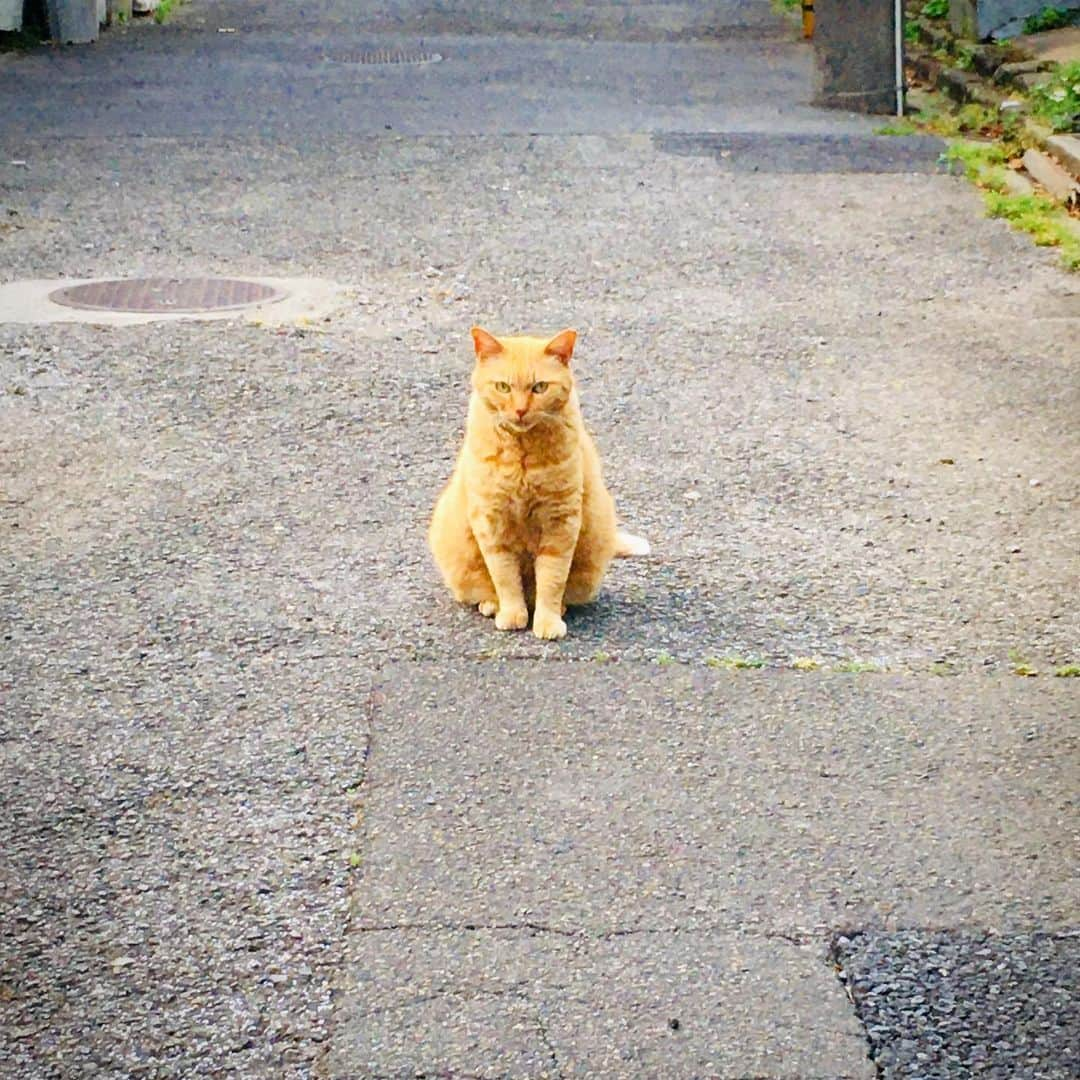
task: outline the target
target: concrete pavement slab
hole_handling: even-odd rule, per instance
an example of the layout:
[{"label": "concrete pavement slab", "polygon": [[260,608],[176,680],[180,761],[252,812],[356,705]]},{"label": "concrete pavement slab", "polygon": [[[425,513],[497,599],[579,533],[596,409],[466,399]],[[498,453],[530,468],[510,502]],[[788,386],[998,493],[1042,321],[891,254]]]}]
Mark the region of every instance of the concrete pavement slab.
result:
[{"label": "concrete pavement slab", "polygon": [[524,928],[517,930],[397,930],[349,935],[349,978],[337,1003],[327,1070],[333,1076],[410,1076],[418,1073],[569,1077],[573,1076],[872,1077],[863,1032],[819,946],[737,934],[680,932],[596,938]]},{"label": "concrete pavement slab", "polygon": [[353,901],[356,928],[525,924],[596,933],[665,928],[757,929],[796,935],[853,926],[1069,927],[1078,915],[1075,855],[1076,696],[1072,686],[983,679],[958,680],[713,672],[668,666],[507,663],[397,666],[379,691],[372,755],[363,790],[365,860]]}]

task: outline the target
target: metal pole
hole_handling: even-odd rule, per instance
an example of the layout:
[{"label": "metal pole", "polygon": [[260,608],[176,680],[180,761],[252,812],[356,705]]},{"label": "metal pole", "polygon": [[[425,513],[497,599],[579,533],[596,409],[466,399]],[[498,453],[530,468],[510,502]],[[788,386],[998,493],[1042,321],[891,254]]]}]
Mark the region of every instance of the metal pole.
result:
[{"label": "metal pole", "polygon": [[903,5],[903,0],[894,0],[895,46],[896,111],[896,116],[903,117],[905,112],[904,89],[903,49],[903,22],[904,18]]}]

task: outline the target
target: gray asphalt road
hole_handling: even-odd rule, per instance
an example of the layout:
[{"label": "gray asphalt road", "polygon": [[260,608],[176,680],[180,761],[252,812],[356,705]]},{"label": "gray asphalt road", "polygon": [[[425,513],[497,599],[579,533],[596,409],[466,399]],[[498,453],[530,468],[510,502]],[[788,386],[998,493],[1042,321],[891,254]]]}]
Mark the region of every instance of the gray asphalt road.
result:
[{"label": "gray asphalt road", "polygon": [[[763,3],[627,5],[327,4],[297,23],[282,4],[192,2],[167,26],[136,25],[87,50],[0,56],[0,237],[3,279],[167,273],[312,274],[347,286],[344,303],[325,323],[273,329],[229,322],[118,327],[0,325],[0,723],[4,781],[0,1070],[6,1076],[408,1076],[414,1075],[823,1077],[963,1074],[973,1060],[1004,1075],[1065,1076],[1075,987],[1077,683],[1050,673],[1079,659],[1078,383],[1067,345],[1080,317],[1080,288],[1042,251],[981,214],[976,192],[940,171],[936,142],[874,137],[875,121],[811,108],[811,52]],[[579,328],[582,395],[625,520],[653,542],[653,558],[617,564],[602,598],[557,645],[503,634],[443,596],[422,543],[425,520],[460,438],[473,322],[501,331]],[[954,1000],[979,1001],[984,1026],[959,1036],[943,1009]],[[425,66],[362,64],[378,48],[439,53]],[[1033,1017],[1030,1040],[1002,1040],[1014,1014]],[[765,669],[715,671],[733,656]]]}]

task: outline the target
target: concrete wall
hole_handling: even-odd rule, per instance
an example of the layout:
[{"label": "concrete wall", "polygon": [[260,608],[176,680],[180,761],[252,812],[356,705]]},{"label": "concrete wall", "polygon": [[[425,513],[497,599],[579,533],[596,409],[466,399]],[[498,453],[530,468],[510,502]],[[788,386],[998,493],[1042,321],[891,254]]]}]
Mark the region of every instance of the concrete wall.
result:
[{"label": "concrete wall", "polygon": [[949,20],[952,31],[957,35],[978,40],[1019,36],[1023,32],[1023,20],[1049,7],[1070,10],[1080,9],[1080,5],[1071,0],[950,0]]}]

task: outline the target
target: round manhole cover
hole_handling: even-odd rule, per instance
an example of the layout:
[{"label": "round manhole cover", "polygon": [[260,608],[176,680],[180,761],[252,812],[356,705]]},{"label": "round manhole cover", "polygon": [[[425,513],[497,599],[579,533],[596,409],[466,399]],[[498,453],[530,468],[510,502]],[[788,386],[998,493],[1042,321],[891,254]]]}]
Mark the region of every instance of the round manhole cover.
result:
[{"label": "round manhole cover", "polygon": [[66,287],[50,293],[48,298],[56,303],[76,309],[140,313],[199,313],[239,309],[283,298],[285,294],[280,290],[261,283],[237,279],[204,277],[184,278],[159,277],[108,280]]}]

